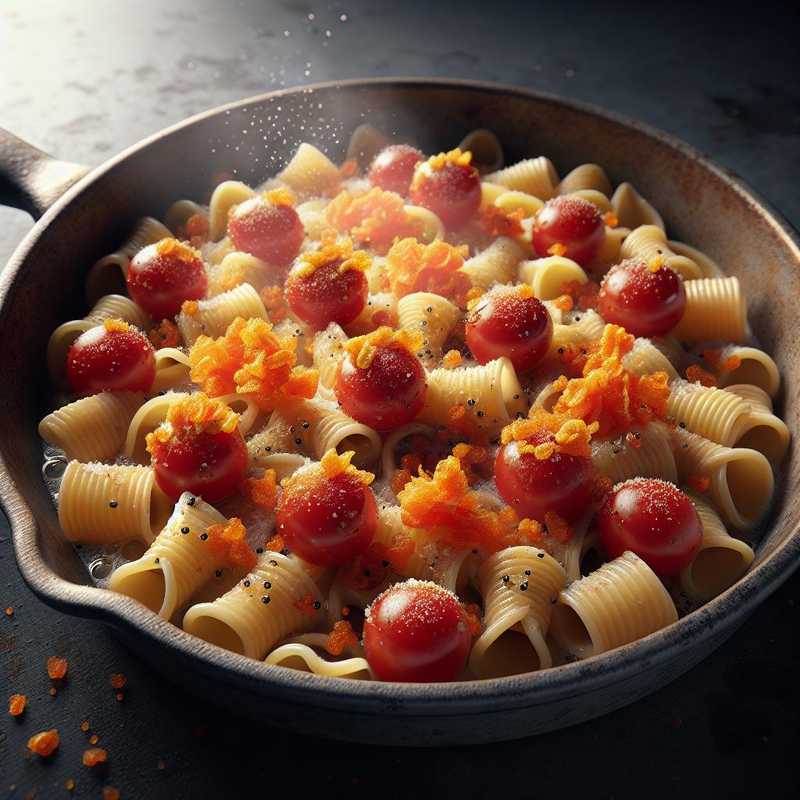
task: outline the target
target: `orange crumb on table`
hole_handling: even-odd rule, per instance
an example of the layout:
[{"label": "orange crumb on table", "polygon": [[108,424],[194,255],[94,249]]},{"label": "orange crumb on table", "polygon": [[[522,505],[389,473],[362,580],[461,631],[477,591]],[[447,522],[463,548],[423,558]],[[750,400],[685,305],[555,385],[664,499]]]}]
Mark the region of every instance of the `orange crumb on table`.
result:
[{"label": "orange crumb on table", "polygon": [[59,747],[60,741],[59,733],[56,728],[51,730],[43,731],[35,734],[29,738],[27,745],[29,751],[42,757],[48,757]]},{"label": "orange crumb on table", "polygon": [[69,778],[65,781],[64,786],[66,790],[71,792],[76,788],[76,783],[73,778]]},{"label": "orange crumb on table", "polygon": [[125,675],[121,673],[113,673],[110,677],[110,685],[115,689],[123,689],[127,682],[127,679]]},{"label": "orange crumb on table", "polygon": [[12,694],[9,699],[9,716],[18,717],[23,714],[27,704],[27,696],[22,694]]},{"label": "orange crumb on table", "polygon": [[690,365],[686,370],[686,379],[690,382],[698,382],[703,386],[712,388],[717,386],[717,378],[711,373],[698,365]]},{"label": "orange crumb on table", "polygon": [[68,663],[67,659],[59,656],[50,656],[47,661],[47,669],[48,675],[51,680],[58,680],[62,679],[67,675]]},{"label": "orange crumb on table", "polygon": [[108,755],[105,749],[92,747],[84,751],[82,758],[82,762],[84,766],[91,767],[106,763],[108,759]]},{"label": "orange crumb on table", "polygon": [[55,686],[51,686],[49,690],[49,695],[54,698],[57,694],[57,690]]},{"label": "orange crumb on table", "polygon": [[707,476],[692,475],[687,478],[686,482],[689,487],[700,493],[703,493],[707,492],[710,486],[710,480]]},{"label": "orange crumb on table", "polygon": [[124,693],[120,691],[115,694],[115,698],[118,702],[122,702],[123,701],[125,696]]},{"label": "orange crumb on table", "polygon": [[84,720],[81,724],[80,727],[81,731],[85,732],[89,732],[90,725],[88,720]]},{"label": "orange crumb on table", "polygon": [[8,618],[9,617],[13,616],[14,612],[14,608],[10,606],[9,606],[5,608],[5,614]]},{"label": "orange crumb on table", "polygon": [[334,656],[340,656],[348,647],[352,647],[357,645],[359,641],[350,623],[344,619],[336,622],[328,636],[325,647],[328,653]]},{"label": "orange crumb on table", "polygon": [[102,796],[103,800],[120,800],[120,794],[119,790],[114,787],[109,786],[105,786],[102,790]]},{"label": "orange crumb on table", "polygon": [[89,740],[90,744],[95,745],[99,743],[99,737],[97,734],[93,734],[90,738]]}]

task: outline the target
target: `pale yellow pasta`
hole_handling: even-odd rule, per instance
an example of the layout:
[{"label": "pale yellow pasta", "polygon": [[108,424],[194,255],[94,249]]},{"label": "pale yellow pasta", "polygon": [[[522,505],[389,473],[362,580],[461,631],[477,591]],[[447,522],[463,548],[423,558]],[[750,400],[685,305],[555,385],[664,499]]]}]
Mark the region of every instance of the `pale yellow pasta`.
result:
[{"label": "pale yellow pasta", "polygon": [[502,185],[510,189],[522,191],[535,196],[542,200],[550,199],[554,195],[559,179],[553,163],[547,157],[542,156],[526,159],[486,176],[487,181]]},{"label": "pale yellow pasta", "polygon": [[774,412],[771,396],[759,386],[749,383],[742,384],[731,384],[724,387],[726,391],[737,395],[749,403],[756,409],[765,411],[770,413]]},{"label": "pale yellow pasta", "polygon": [[510,191],[507,187],[497,183],[493,183],[487,180],[481,180],[481,209],[494,204],[501,195]]},{"label": "pale yellow pasta", "polygon": [[461,315],[459,308],[449,300],[439,295],[426,292],[415,292],[400,299],[397,305],[397,314],[400,328],[421,333],[423,338],[422,352],[429,358],[438,358],[441,354],[442,346]]},{"label": "pale yellow pasta", "polygon": [[630,441],[625,435],[603,439],[599,438],[591,440],[592,463],[599,472],[608,476],[613,484],[637,477],[660,478],[677,484],[678,478],[676,460],[673,453],[670,430],[662,423],[653,422],[646,426],[634,429]]},{"label": "pale yellow pasta", "polygon": [[491,130],[480,128],[472,131],[463,138],[457,147],[463,151],[469,151],[473,154],[471,164],[478,169],[482,175],[500,170],[504,164],[504,154],[502,145],[496,135]]},{"label": "pale yellow pasta", "polygon": [[238,317],[248,320],[254,318],[267,320],[268,316],[262,300],[255,288],[246,282],[236,287],[209,299],[199,301],[195,312],[191,314],[181,311],[177,318],[177,325],[186,346],[192,346],[200,335],[218,337],[224,335],[229,325]]},{"label": "pale yellow pasta", "polygon": [[226,235],[217,242],[208,242],[200,249],[204,260],[208,264],[213,266],[220,264],[225,257],[229,254],[236,251],[230,238]]},{"label": "pale yellow pasta", "polygon": [[175,202],[169,207],[165,215],[165,223],[173,235],[177,236],[183,227],[192,216],[199,214],[205,215],[206,211],[204,207],[193,201],[188,199],[184,199]]},{"label": "pale yellow pasta", "polygon": [[514,282],[519,264],[525,256],[525,252],[519,243],[507,237],[499,237],[485,249],[467,260],[459,270],[469,277],[473,285],[486,289],[490,288],[495,283],[505,284]]},{"label": "pale yellow pasta", "polygon": [[417,221],[421,223],[421,229],[418,237],[419,241],[427,244],[437,240],[443,239],[445,235],[445,229],[443,223],[437,214],[426,208],[420,206],[410,205],[405,205],[404,210],[408,218],[413,221]]},{"label": "pale yellow pasta", "polygon": [[150,458],[146,448],[146,436],[157,428],[165,420],[170,406],[190,396],[185,392],[168,392],[162,395],[155,396],[140,406],[132,418],[128,426],[121,453],[128,459],[138,464],[150,464]]},{"label": "pale yellow pasta", "polygon": [[704,252],[685,243],[674,240],[669,240],[668,244],[671,250],[680,256],[686,257],[692,260],[700,269],[703,278],[723,277],[724,273],[716,262]]},{"label": "pale yellow pasta", "polygon": [[329,388],[333,386],[338,366],[345,353],[343,346],[348,337],[339,325],[331,323],[325,331],[320,331],[314,338],[312,347],[314,368],[318,369],[320,384]]},{"label": "pale yellow pasta", "polygon": [[544,300],[552,300],[563,294],[565,285],[574,282],[585,284],[588,280],[588,276],[582,267],[572,260],[561,256],[551,256],[522,262],[519,267],[518,277],[521,282],[527,283],[532,286],[535,297]]},{"label": "pale yellow pasta", "polygon": [[561,348],[569,346],[582,346],[601,338],[605,325],[601,317],[593,310],[572,312],[564,316],[565,324],[554,324],[553,336],[551,341],[550,352],[555,353]]},{"label": "pale yellow pasta", "polygon": [[263,659],[276,643],[292,633],[308,630],[320,622],[324,616],[322,609],[323,597],[316,583],[296,558],[267,550],[260,556],[254,569],[230,591],[212,602],[193,605],[184,616],[183,627],[187,632],[217,646],[257,659]]},{"label": "pale yellow pasta", "polygon": [[307,143],[302,143],[284,170],[277,175],[278,179],[299,193],[308,196],[315,196],[324,195],[336,188],[340,181],[340,175],[338,167],[319,150],[315,147]]},{"label": "pale yellow pasta", "polygon": [[507,213],[521,211],[523,215],[523,219],[534,217],[544,206],[544,202],[533,195],[521,191],[504,189],[493,201],[493,205]]},{"label": "pale yellow pasta", "polygon": [[276,335],[282,338],[292,337],[295,341],[295,352],[298,365],[307,366],[312,366],[313,360],[311,349],[311,343],[316,332],[304,323],[298,321],[289,315],[272,327]]},{"label": "pale yellow pasta", "polygon": [[309,459],[301,454],[275,452],[269,447],[259,448],[256,442],[251,448],[250,443],[254,442],[255,436],[248,441],[248,452],[251,466],[261,467],[265,470],[270,469],[274,470],[276,474],[276,479],[278,483],[293,474],[299,469],[310,464]]},{"label": "pale yellow pasta", "polygon": [[599,536],[596,530],[592,526],[593,514],[586,515],[580,520],[572,525],[572,536],[564,546],[562,561],[566,577],[566,583],[568,584],[582,577],[582,562],[587,553],[598,548]]},{"label": "pale yellow pasta", "polygon": [[320,239],[323,233],[329,226],[324,215],[330,200],[323,198],[315,198],[299,204],[296,208],[297,213],[303,225],[306,235],[313,239]]},{"label": "pale yellow pasta", "polygon": [[234,251],[227,254],[218,265],[212,265],[208,270],[208,286],[207,297],[217,296],[244,283],[248,283],[258,290],[262,289],[266,284],[269,276],[269,267],[267,263],[249,253]]},{"label": "pale yellow pasta", "polygon": [[605,236],[596,255],[590,265],[591,271],[595,277],[599,277],[607,271],[612,266],[618,263],[622,260],[621,249],[625,239],[630,234],[630,229],[623,227],[607,227],[605,229]]},{"label": "pale yellow pasta", "polygon": [[234,208],[240,204],[254,197],[255,193],[253,189],[240,181],[227,180],[221,183],[216,187],[210,199],[209,206],[209,238],[215,242],[221,240],[226,233],[229,217]]},{"label": "pale yellow pasta", "polygon": [[227,523],[226,517],[200,498],[185,492],[179,499],[168,521],[144,554],[139,558],[114,570],[109,583],[110,589],[132,597],[165,619],[171,619],[174,613],[188,602],[211,577],[225,566],[219,555],[215,555],[207,543],[209,526]]},{"label": "pale yellow pasta", "polygon": [[730,535],[719,516],[706,498],[694,492],[687,492],[698,514],[702,528],[702,539],[700,548],[689,565],[682,570],[679,577],[680,588],[689,599],[695,602],[704,602],[716,596],[734,584],[747,570],[754,559],[753,550],[747,543]]},{"label": "pale yellow pasta", "polygon": [[519,413],[525,411],[525,398],[514,368],[510,360],[504,357],[480,366],[461,367],[454,369],[437,368],[428,373],[428,385],[424,406],[418,417],[418,421],[433,424],[448,424],[448,411],[455,406],[461,406],[465,409],[466,417],[474,422],[477,427],[493,434],[497,433]]},{"label": "pale yellow pasta", "polygon": [[698,265],[688,257],[677,254],[670,249],[663,230],[655,225],[643,225],[632,230],[625,238],[620,251],[622,258],[627,259],[635,258],[650,262],[660,257],[665,266],[675,271],[686,281],[696,280],[703,277],[702,271]]},{"label": "pale yellow pasta", "polygon": [[379,292],[369,295],[366,303],[362,311],[357,318],[347,325],[348,333],[352,336],[363,335],[372,331],[383,325],[396,326],[398,315],[398,300],[392,292]]},{"label": "pale yellow pasta", "polygon": [[188,354],[179,348],[171,347],[164,347],[155,352],[155,378],[150,390],[151,395],[157,394],[187,386],[190,382],[190,371]]},{"label": "pale yellow pasta", "polygon": [[[718,386],[727,387],[731,384],[752,384],[759,387],[768,393],[770,397],[775,397],[780,386],[780,373],[775,362],[770,355],[758,348],[748,346],[730,345],[723,348],[720,353],[720,370],[718,374]],[[734,363],[730,359],[738,359],[740,365],[730,368],[726,368],[726,363]]]},{"label": "pale yellow pasta", "polygon": [[46,441],[63,450],[67,458],[85,462],[99,462],[111,460],[117,455],[124,443],[129,424],[137,409],[145,399],[141,393],[127,392],[105,392],[77,400],[52,412],[42,419],[38,427],[39,435]]},{"label": "pale yellow pasta", "polygon": [[360,168],[366,170],[380,151],[390,144],[390,140],[379,130],[373,126],[365,123],[358,126],[354,129],[350,137],[346,154],[346,160],[355,160]]},{"label": "pale yellow pasta", "polygon": [[630,551],[609,562],[587,576],[572,583],[560,593],[558,603],[554,606],[551,631],[555,639],[568,653],[583,658],[603,653],[642,638],[675,622],[678,617],[675,605],[661,581],[644,561]]},{"label": "pale yellow pasta", "polygon": [[433,441],[435,437],[435,430],[431,426],[416,422],[412,422],[396,429],[387,435],[383,443],[381,461],[381,475],[384,481],[390,486],[394,475],[398,468],[397,450],[403,440],[416,436],[422,436]]},{"label": "pale yellow pasta", "polygon": [[639,375],[644,375],[659,372],[665,372],[670,379],[678,379],[678,373],[672,362],[651,340],[643,338],[636,338],[632,350],[623,357],[622,363],[624,368]]},{"label": "pale yellow pasta", "polygon": [[587,189],[600,192],[608,197],[612,195],[612,186],[604,169],[599,165],[592,163],[586,163],[575,168],[563,177],[557,188],[557,194],[564,195]]},{"label": "pale yellow pasta", "polygon": [[320,676],[357,679],[370,679],[372,674],[366,659],[362,657],[355,657],[336,660],[331,660],[323,658],[309,645],[299,642],[292,642],[281,645],[270,652],[264,662],[270,665],[283,666],[295,669],[300,669]]},{"label": "pale yellow pasta", "polygon": [[172,502],[155,486],[153,469],[144,466],[108,465],[94,462],[84,463],[74,460],[69,462],[62,478],[59,491],[58,514],[62,532],[67,540],[80,543],[106,545],[140,539],[149,545],[161,529],[172,510]]},{"label": "pale yellow pasta", "polygon": [[574,198],[588,202],[595,206],[600,214],[605,214],[612,211],[610,200],[604,193],[595,189],[588,188],[576,190],[563,196]]},{"label": "pale yellow pasta", "polygon": [[707,478],[709,482],[708,496],[727,523],[739,530],[745,531],[753,528],[767,511],[774,491],[774,477],[771,465],[763,453],[747,448],[732,448],[712,442],[699,435],[678,428],[675,432],[676,443],[675,453],[680,481],[694,482],[699,478]]},{"label": "pale yellow pasta", "polygon": [[685,282],[686,305],[683,317],[671,333],[682,342],[716,341],[743,343],[749,336],[746,311],[746,303],[737,277],[731,276],[724,278],[708,278]]},{"label": "pale yellow pasta", "polygon": [[633,229],[643,225],[654,225],[665,231],[663,219],[656,209],[646,200],[642,197],[632,184],[625,182],[618,185],[611,198],[612,209],[620,225],[626,228]]},{"label": "pale yellow pasta", "polygon": [[484,601],[483,632],[473,645],[469,662],[470,670],[480,677],[494,677],[549,668],[552,664],[552,658],[546,640],[554,601],[565,582],[565,572],[559,563],[543,550],[529,546],[515,546],[499,551],[488,558],[481,567],[479,573],[480,590]]}]

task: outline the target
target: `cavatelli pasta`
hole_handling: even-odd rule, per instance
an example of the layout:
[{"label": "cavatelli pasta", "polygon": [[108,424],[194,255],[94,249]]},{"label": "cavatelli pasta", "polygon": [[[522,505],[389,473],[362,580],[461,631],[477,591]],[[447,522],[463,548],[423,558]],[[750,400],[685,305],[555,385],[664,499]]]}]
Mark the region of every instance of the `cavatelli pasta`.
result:
[{"label": "cavatelli pasta", "polygon": [[166,226],[174,236],[178,235],[191,217],[200,214],[205,215],[206,211],[204,207],[193,201],[188,199],[184,199],[175,202],[169,207],[165,215],[165,222]]},{"label": "cavatelli pasta", "polygon": [[184,342],[188,346],[193,345],[200,335],[215,337],[222,336],[233,321],[238,317],[245,319],[257,318],[266,320],[268,316],[262,300],[257,291],[247,282],[209,299],[197,302],[191,313],[187,310],[182,310],[177,318],[177,324]]},{"label": "cavatelli pasta", "polygon": [[519,264],[525,256],[525,252],[521,246],[512,239],[505,237],[500,237],[485,249],[466,261],[460,270],[469,277],[473,285],[486,289],[497,283],[504,284],[514,282]]},{"label": "cavatelli pasta", "polygon": [[228,180],[221,183],[216,187],[210,199],[209,206],[209,238],[215,242],[221,240],[226,232],[230,214],[235,207],[245,201],[255,196],[254,189],[239,181]]},{"label": "cavatelli pasta", "polygon": [[518,212],[522,212],[523,220],[535,216],[544,206],[544,202],[534,195],[524,192],[516,190],[510,190],[500,186],[500,190],[497,195],[492,201],[493,205],[507,213]]},{"label": "cavatelli pasta", "polygon": [[550,349],[554,354],[560,348],[570,346],[580,346],[599,339],[602,334],[605,324],[601,317],[593,310],[572,312],[564,316],[564,323],[554,325],[553,335]]},{"label": "cavatelli pasta", "polygon": [[608,197],[612,195],[612,186],[604,169],[599,165],[592,163],[586,163],[575,168],[563,177],[557,188],[557,195],[567,195],[580,190],[592,190],[600,192]]},{"label": "cavatelli pasta", "polygon": [[189,387],[190,382],[190,369],[188,356],[183,350],[173,347],[164,347],[155,352],[155,377],[149,393],[154,395],[172,390]]},{"label": "cavatelli pasta", "polygon": [[331,323],[326,330],[318,333],[314,338],[312,347],[313,355],[313,365],[318,370],[320,384],[329,388],[333,386],[338,366],[345,353],[343,346],[348,337],[339,325]]},{"label": "cavatelli pasta", "polygon": [[526,159],[486,176],[487,181],[505,186],[509,189],[522,191],[544,200],[550,199],[555,194],[555,188],[559,181],[558,175],[552,162],[548,158],[541,156],[539,157]]},{"label": "cavatelli pasta", "polygon": [[637,258],[649,262],[657,258],[661,258],[664,265],[681,275],[686,282],[703,277],[702,270],[692,259],[674,252],[670,248],[663,230],[656,225],[643,225],[631,231],[625,238],[621,246],[620,254],[624,259]]},{"label": "cavatelli pasta", "polygon": [[658,372],[666,372],[670,379],[678,379],[678,373],[672,361],[651,340],[644,338],[637,338],[631,351],[624,357],[622,362],[624,367],[634,373],[642,375]]},{"label": "cavatelli pasta", "polygon": [[535,297],[544,300],[552,300],[563,294],[565,285],[574,282],[581,284],[587,283],[588,276],[581,266],[572,260],[561,256],[551,256],[522,262],[519,267],[518,277],[520,281],[527,283],[532,286]]},{"label": "cavatelli pasta", "polygon": [[745,300],[737,277],[730,276],[725,278],[707,278],[685,282],[686,305],[683,317],[671,333],[682,342],[718,341],[740,343],[745,342],[749,336],[747,321]]},{"label": "cavatelli pasta", "polygon": [[688,258],[694,262],[700,269],[702,277],[706,278],[723,277],[723,272],[717,263],[712,258],[702,251],[687,244],[679,241],[669,240],[668,244],[671,250],[678,255]]},{"label": "cavatelli pasta", "polygon": [[418,237],[419,241],[427,244],[437,240],[442,240],[445,236],[445,228],[440,218],[432,211],[424,207],[412,205],[406,205],[403,210],[410,221],[418,221],[421,225],[421,229]]},{"label": "cavatelli pasta", "polygon": [[504,154],[502,146],[496,135],[491,130],[480,128],[469,132],[459,143],[458,148],[463,151],[470,151],[472,155],[472,165],[476,167],[481,174],[495,172],[504,166]]},{"label": "cavatelli pasta", "polygon": [[618,185],[611,198],[612,209],[621,226],[631,229],[644,225],[655,225],[663,231],[665,227],[662,217],[650,203],[642,197],[632,184],[625,182]]},{"label": "cavatelli pasta", "polygon": [[302,195],[313,196],[327,195],[333,192],[340,182],[340,176],[339,169],[317,148],[307,143],[302,143],[284,170],[277,176],[279,180]]},{"label": "cavatelli pasta", "polygon": [[410,331],[419,331],[423,337],[422,352],[430,356],[441,356],[441,348],[460,316],[460,311],[456,305],[442,296],[426,292],[416,292],[405,296],[398,301],[397,312],[399,326]]},{"label": "cavatelli pasta", "polygon": [[631,432],[630,436],[625,435],[606,439],[596,439],[591,442],[593,464],[599,472],[608,476],[614,484],[636,477],[660,478],[676,484],[678,479],[676,461],[673,453],[670,430],[664,424],[655,422]]},{"label": "cavatelli pasta", "polygon": [[271,269],[267,263],[249,253],[234,251],[225,255],[219,264],[209,268],[208,297],[215,297],[246,282],[258,290],[263,289],[270,277]]}]

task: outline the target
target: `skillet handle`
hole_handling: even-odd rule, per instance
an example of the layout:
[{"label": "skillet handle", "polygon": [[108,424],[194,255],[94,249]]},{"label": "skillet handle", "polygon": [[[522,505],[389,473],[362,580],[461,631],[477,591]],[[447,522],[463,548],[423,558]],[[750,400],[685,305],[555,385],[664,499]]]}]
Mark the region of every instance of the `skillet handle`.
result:
[{"label": "skillet handle", "polygon": [[0,127],[0,205],[7,205],[27,210],[36,220],[72,185],[89,172],[89,167],[56,159]]}]

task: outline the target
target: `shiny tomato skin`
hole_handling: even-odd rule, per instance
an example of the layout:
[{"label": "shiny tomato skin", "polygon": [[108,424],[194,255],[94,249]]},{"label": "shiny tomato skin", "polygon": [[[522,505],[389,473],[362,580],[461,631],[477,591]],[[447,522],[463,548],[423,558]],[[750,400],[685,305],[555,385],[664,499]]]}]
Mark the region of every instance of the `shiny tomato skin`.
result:
[{"label": "shiny tomato skin", "polygon": [[208,282],[206,271],[200,257],[190,257],[183,247],[184,255],[180,255],[177,251],[159,252],[159,242],[148,246],[139,251],[130,262],[126,280],[128,291],[132,299],[155,320],[170,319],[177,315],[184,301],[202,299],[206,293]]},{"label": "shiny tomato skin", "polygon": [[387,681],[410,682],[447,682],[456,679],[464,666],[471,646],[471,634],[465,613],[454,594],[434,584],[411,581],[406,583],[396,584],[376,599],[370,608],[364,624],[364,642],[366,658],[378,679]]},{"label": "shiny tomato skin", "polygon": [[342,473],[332,478],[322,476],[318,482],[300,492],[285,491],[281,497],[276,512],[277,531],[289,549],[308,562],[323,566],[332,566],[346,563],[362,553],[369,547],[377,528],[377,507],[372,490],[357,477],[346,473]]},{"label": "shiny tomato skin", "polygon": [[540,257],[551,255],[550,248],[557,244],[565,245],[566,249],[564,256],[585,267],[593,260],[605,238],[605,227],[601,216],[596,206],[583,199],[566,196],[561,196],[548,201],[535,217],[532,235],[532,239],[535,250]]},{"label": "shiny tomato skin", "polygon": [[410,190],[410,197],[413,203],[426,208],[435,213],[447,228],[456,229],[464,226],[478,211],[482,197],[480,176],[476,167],[447,162],[439,169],[433,169],[427,161],[417,166]]},{"label": "shiny tomato skin", "polygon": [[552,339],[553,327],[551,318],[544,304],[536,297],[521,297],[517,292],[501,292],[493,291],[482,297],[468,318],[465,330],[467,344],[479,363],[484,364],[503,356],[509,357],[518,372],[532,369],[546,356]]},{"label": "shiny tomato skin", "polygon": [[254,197],[236,206],[228,221],[228,233],[236,249],[249,253],[275,266],[287,268],[298,254],[304,239],[305,231],[301,220],[295,209],[288,205],[276,205],[262,197]]},{"label": "shiny tomato skin", "polygon": [[674,485],[658,479],[634,478],[619,485],[607,496],[597,515],[597,522],[603,548],[612,560],[629,550],[644,560],[658,576],[667,577],[676,575],[691,562],[700,547],[702,539],[702,527],[697,512],[689,498]]},{"label": "shiny tomato skin", "polygon": [[248,459],[246,446],[240,432],[237,428],[232,434],[221,431],[215,433],[203,432],[176,437],[165,443],[158,443],[152,458],[156,481],[160,489],[172,499],[177,500],[183,492],[190,492],[211,503],[220,501],[236,493],[244,477]]},{"label": "shiny tomato skin", "polygon": [[598,297],[598,311],[606,321],[620,325],[636,336],[648,337],[666,335],[676,326],[684,314],[686,303],[686,294],[682,278],[670,268],[663,266],[654,271],[644,261],[629,259],[612,267],[604,278]]},{"label": "shiny tomato skin", "polygon": [[386,147],[376,156],[371,165],[368,176],[371,183],[386,191],[392,191],[404,197],[408,195],[410,185],[416,166],[424,160],[424,155],[418,149],[406,144],[398,144]]},{"label": "shiny tomato skin", "polygon": [[105,391],[136,391],[147,392],[151,388],[155,375],[155,361],[153,347],[146,337],[131,325],[128,330],[110,331],[102,324],[83,333],[71,346],[67,355],[67,376],[74,393],[85,396]]},{"label": "shiny tomato skin", "polygon": [[[540,460],[532,453],[519,453],[519,442],[510,442],[499,449],[495,462],[495,480],[499,493],[521,518],[530,518],[543,523],[545,512],[554,512],[568,522],[574,522],[584,514],[591,500],[592,472],[590,459],[557,452],[548,458]],[[546,441],[553,436],[543,432],[532,437],[528,441],[535,445]]]},{"label": "shiny tomato skin", "polygon": [[286,298],[291,309],[298,318],[317,330],[322,330],[332,322],[345,326],[357,318],[366,305],[368,294],[368,285],[363,271],[354,268],[340,272],[341,259],[316,268],[310,275],[304,276],[297,270],[290,271],[286,284]]},{"label": "shiny tomato skin", "polygon": [[341,407],[348,415],[380,432],[391,431],[411,421],[422,409],[427,388],[424,370],[418,358],[401,345],[390,345],[377,346],[375,355],[369,367],[362,369],[355,366],[350,356],[345,357],[338,367],[334,390]]}]

